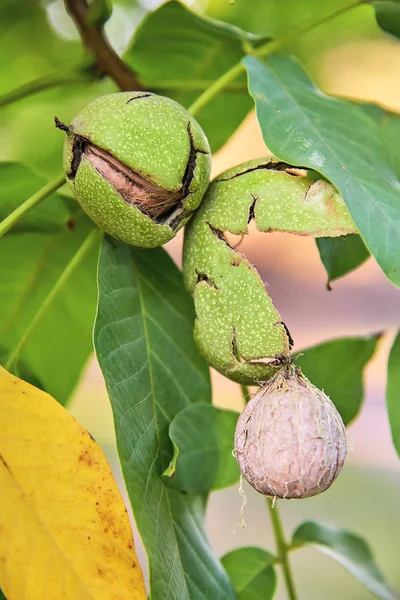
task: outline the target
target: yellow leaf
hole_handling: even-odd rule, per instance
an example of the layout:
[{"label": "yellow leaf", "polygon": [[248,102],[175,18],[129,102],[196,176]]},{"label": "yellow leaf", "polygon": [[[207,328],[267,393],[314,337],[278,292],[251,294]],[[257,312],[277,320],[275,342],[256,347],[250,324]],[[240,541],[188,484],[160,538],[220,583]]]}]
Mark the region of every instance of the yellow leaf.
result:
[{"label": "yellow leaf", "polygon": [[100,448],[87,431],[59,404],[49,395],[13,376],[0,367],[0,585],[8,600],[142,600],[146,598],[142,574],[136,555],[127,512],[108,464]]}]

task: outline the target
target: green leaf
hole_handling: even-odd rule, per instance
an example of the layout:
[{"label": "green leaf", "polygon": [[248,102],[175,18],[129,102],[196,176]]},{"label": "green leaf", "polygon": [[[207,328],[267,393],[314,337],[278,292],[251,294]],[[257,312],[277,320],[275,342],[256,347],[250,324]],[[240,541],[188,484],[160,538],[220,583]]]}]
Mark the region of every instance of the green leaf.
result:
[{"label": "green leaf", "polygon": [[[18,85],[46,74],[53,70],[76,63],[83,56],[82,44],[77,40],[73,42],[58,35],[47,16],[45,6],[49,2],[44,3],[33,1],[18,5],[12,0],[3,0],[0,4],[0,54],[9,58],[2,66],[0,77],[0,93],[12,89]],[[53,115],[49,115],[51,120]]]},{"label": "green leaf", "polygon": [[383,30],[397,37],[400,37],[400,2],[397,0],[379,0],[370,3],[375,7],[376,18],[379,25]]},{"label": "green leaf", "polygon": [[172,456],[172,446],[168,433],[170,423],[182,409],[193,404],[209,404],[211,394],[208,368],[196,349],[193,338],[194,309],[192,299],[184,289],[181,274],[162,248],[147,250],[131,247],[106,237],[102,245],[98,272],[99,300],[94,337],[96,353],[105,379],[113,410],[119,456],[135,518],[149,557],[151,593],[152,600],[179,598],[183,600],[203,600],[207,598],[234,598],[231,585],[218,561],[214,558],[204,532],[204,497],[189,496],[164,486],[161,476]]},{"label": "green leaf", "polygon": [[[125,55],[125,60],[137,73],[144,86],[172,98],[184,106],[189,107],[200,94],[224,73],[241,60],[245,53],[242,44],[257,43],[261,38],[224,23],[201,17],[187,8],[181,3],[173,0],[147,15],[137,30],[132,46]],[[207,135],[213,152],[219,149],[234,132],[253,106],[247,92],[245,76],[241,76],[232,85],[214,98],[196,116]]]},{"label": "green leaf", "polygon": [[348,235],[347,236],[331,238],[317,238],[316,241],[320,256],[328,276],[327,286],[330,290],[330,283],[334,280],[341,277],[355,269],[363,263],[370,255],[359,235]]},{"label": "green leaf", "polygon": [[168,468],[163,474],[171,478],[168,483],[175,489],[192,494],[201,494],[233,485],[239,478],[239,470],[235,459],[232,454],[234,443],[234,433],[239,413],[220,409],[207,405],[191,405],[179,412],[170,425],[169,434],[174,446],[174,456]]},{"label": "green leaf", "polygon": [[398,177],[400,177],[400,146],[398,142],[400,135],[400,115],[382,108],[372,103],[360,103],[361,108],[372,118],[373,118],[380,128],[388,150],[392,160],[392,166]]},{"label": "green leaf", "polygon": [[347,424],[356,417],[362,404],[364,392],[363,383],[363,371],[366,365],[373,355],[379,336],[373,336],[364,338],[346,338],[335,340],[307,349],[297,358],[296,362],[314,385],[323,390],[331,398],[342,417],[343,421]]},{"label": "green leaf", "polygon": [[387,407],[393,443],[398,454],[400,457],[400,401],[399,397],[400,381],[400,334],[398,334],[392,347],[389,358],[388,364],[387,387]]},{"label": "green leaf", "polygon": [[[345,10],[353,0],[325,0],[321,3],[314,0],[285,0],[284,9],[281,0],[248,0],[242,2],[234,1],[228,2],[209,2],[206,11],[210,16],[229,22],[248,31],[260,33],[268,32],[270,36],[281,39],[290,40],[290,49],[299,46],[305,47],[308,56],[310,47],[324,54],[326,46],[340,43],[343,37],[348,39],[350,30],[352,39],[363,34],[376,34],[376,24],[373,12],[363,7],[354,7],[350,10]],[[307,28],[307,34],[297,37],[298,32]],[[315,28],[306,27],[313,23],[319,23]],[[321,43],[319,49],[315,45],[317,40]]]},{"label": "green leaf", "polygon": [[377,566],[369,547],[361,537],[347,531],[327,527],[314,522],[305,522],[298,527],[294,533],[292,543],[294,548],[310,545],[314,545],[318,549],[332,557],[343,566],[354,576],[373,594],[382,600],[399,600],[385,582],[383,576]]},{"label": "green leaf", "polygon": [[[41,382],[32,371],[29,366],[24,361],[20,360],[18,363],[18,374],[20,378],[34,386],[44,391],[44,386]],[[4,347],[0,347],[0,365],[4,365],[8,358],[9,353]],[[1,600],[1,595],[0,599]]]},{"label": "green leaf", "polygon": [[267,551],[254,547],[243,547],[232,551],[224,556],[221,560],[223,565],[229,576],[235,589],[237,600],[271,600],[274,596],[276,589],[276,574],[273,564],[275,557]]},{"label": "green leaf", "polygon": [[341,193],[366,244],[390,280],[400,286],[400,254],[397,249],[400,236],[400,184],[389,164],[387,150],[378,127],[359,106],[349,102],[329,97],[315,87],[298,62],[288,56],[272,56],[265,65],[253,57],[248,57],[243,61],[248,71],[250,92],[255,101],[258,118],[265,142],[269,148],[279,159],[301,166],[315,169],[332,182]]},{"label": "green leaf", "polygon": [[[33,173],[30,169],[19,163],[7,162],[0,162],[1,197],[0,206],[0,219],[1,221],[21,204],[46,184],[46,181],[41,177]],[[65,225],[70,214],[61,196],[54,192],[33,210],[24,215],[16,225],[10,230],[11,232],[26,231],[38,231],[43,232],[60,230]]]},{"label": "green leaf", "polygon": [[3,593],[1,589],[0,590],[0,600],[7,600]]},{"label": "green leaf", "polygon": [[[74,116],[92,99],[106,93],[116,91],[115,86],[108,77],[98,81],[92,81],[96,74],[85,71],[88,65],[83,44],[73,23],[67,16],[62,2],[39,1],[35,0],[16,4],[13,0],[1,0],[0,5],[0,56],[8,57],[3,63],[0,72],[0,97],[16,95],[23,85],[28,96],[0,109],[1,159],[21,162],[49,180],[57,176],[62,164],[62,148],[66,134],[55,130],[53,118],[57,115],[64,123],[70,123]],[[32,96],[28,94],[38,81],[44,83],[45,90]],[[64,84],[52,88],[52,79],[55,83],[64,80]],[[69,38],[75,34],[75,41]]]},{"label": "green leaf", "polygon": [[390,153],[392,160],[393,167],[398,177],[400,177],[400,147],[398,142],[400,135],[400,115],[388,111],[386,111],[381,123],[381,130]]},{"label": "green leaf", "polygon": [[[21,365],[26,365],[42,384],[43,388],[61,403],[65,403],[73,390],[92,350],[92,332],[96,303],[96,268],[98,249],[93,248],[79,267],[72,275],[61,292],[51,304],[47,313],[34,330],[21,354]],[[10,355],[60,275],[93,227],[93,223],[80,211],[71,222],[75,227],[54,235],[34,233],[7,235],[0,239],[0,337],[2,345]]]}]

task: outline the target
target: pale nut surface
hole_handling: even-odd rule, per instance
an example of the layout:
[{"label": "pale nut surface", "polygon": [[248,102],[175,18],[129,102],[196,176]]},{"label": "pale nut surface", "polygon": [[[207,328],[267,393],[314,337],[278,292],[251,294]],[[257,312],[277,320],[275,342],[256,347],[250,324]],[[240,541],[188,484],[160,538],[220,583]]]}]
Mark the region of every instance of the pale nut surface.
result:
[{"label": "pale nut surface", "polygon": [[311,384],[298,368],[291,364],[282,368],[248,403],[239,418],[235,433],[235,455],[240,469],[244,477],[256,490],[265,495],[280,498],[305,498],[321,493],[330,487],[342,468],[346,454],[346,435],[343,422],[336,408],[328,396]]}]

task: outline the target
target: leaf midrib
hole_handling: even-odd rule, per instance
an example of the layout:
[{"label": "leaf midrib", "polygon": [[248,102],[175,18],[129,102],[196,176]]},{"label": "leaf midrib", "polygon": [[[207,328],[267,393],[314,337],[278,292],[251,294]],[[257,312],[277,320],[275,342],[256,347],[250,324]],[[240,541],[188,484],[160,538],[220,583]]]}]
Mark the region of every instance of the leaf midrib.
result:
[{"label": "leaf midrib", "polygon": [[[147,324],[145,303],[141,286],[142,285],[142,281],[139,275],[139,270],[136,264],[136,260],[132,253],[132,264],[133,264],[137,281],[138,295],[142,316],[144,335],[146,342],[146,352],[149,372],[150,386],[152,391],[153,411],[154,419],[156,426],[156,433],[159,450],[161,447],[159,426],[156,407],[157,403],[155,391],[154,380],[151,357],[150,342]],[[184,578],[186,592],[188,600],[190,597],[189,590],[186,578],[187,576],[183,565],[178,542],[175,530],[175,525],[171,509],[168,491],[166,492],[165,497],[168,510],[173,527],[175,542],[178,556]]]},{"label": "leaf midrib", "polygon": [[[52,262],[54,256],[53,253],[54,249],[61,243],[65,234],[65,230],[50,237],[50,239],[43,249],[41,257],[23,289],[20,299],[4,326],[3,333],[5,335],[7,334],[18,319],[26,303],[27,298],[34,288],[35,284],[39,281],[45,267]],[[71,218],[76,220],[84,213],[80,210],[71,216]],[[39,233],[36,235],[47,235],[45,234]]]}]

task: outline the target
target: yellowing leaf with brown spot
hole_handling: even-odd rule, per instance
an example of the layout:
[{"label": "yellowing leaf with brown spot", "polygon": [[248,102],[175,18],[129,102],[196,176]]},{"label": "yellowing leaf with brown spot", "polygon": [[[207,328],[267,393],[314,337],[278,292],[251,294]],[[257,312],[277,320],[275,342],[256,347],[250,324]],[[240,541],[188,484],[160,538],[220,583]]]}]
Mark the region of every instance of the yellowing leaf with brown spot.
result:
[{"label": "yellowing leaf with brown spot", "polygon": [[10,374],[0,367],[0,586],[9,600],[141,600],[146,598],[141,570],[136,557],[130,524],[124,504],[107,462],[100,448],[87,431],[60,405],[52,397]]}]

